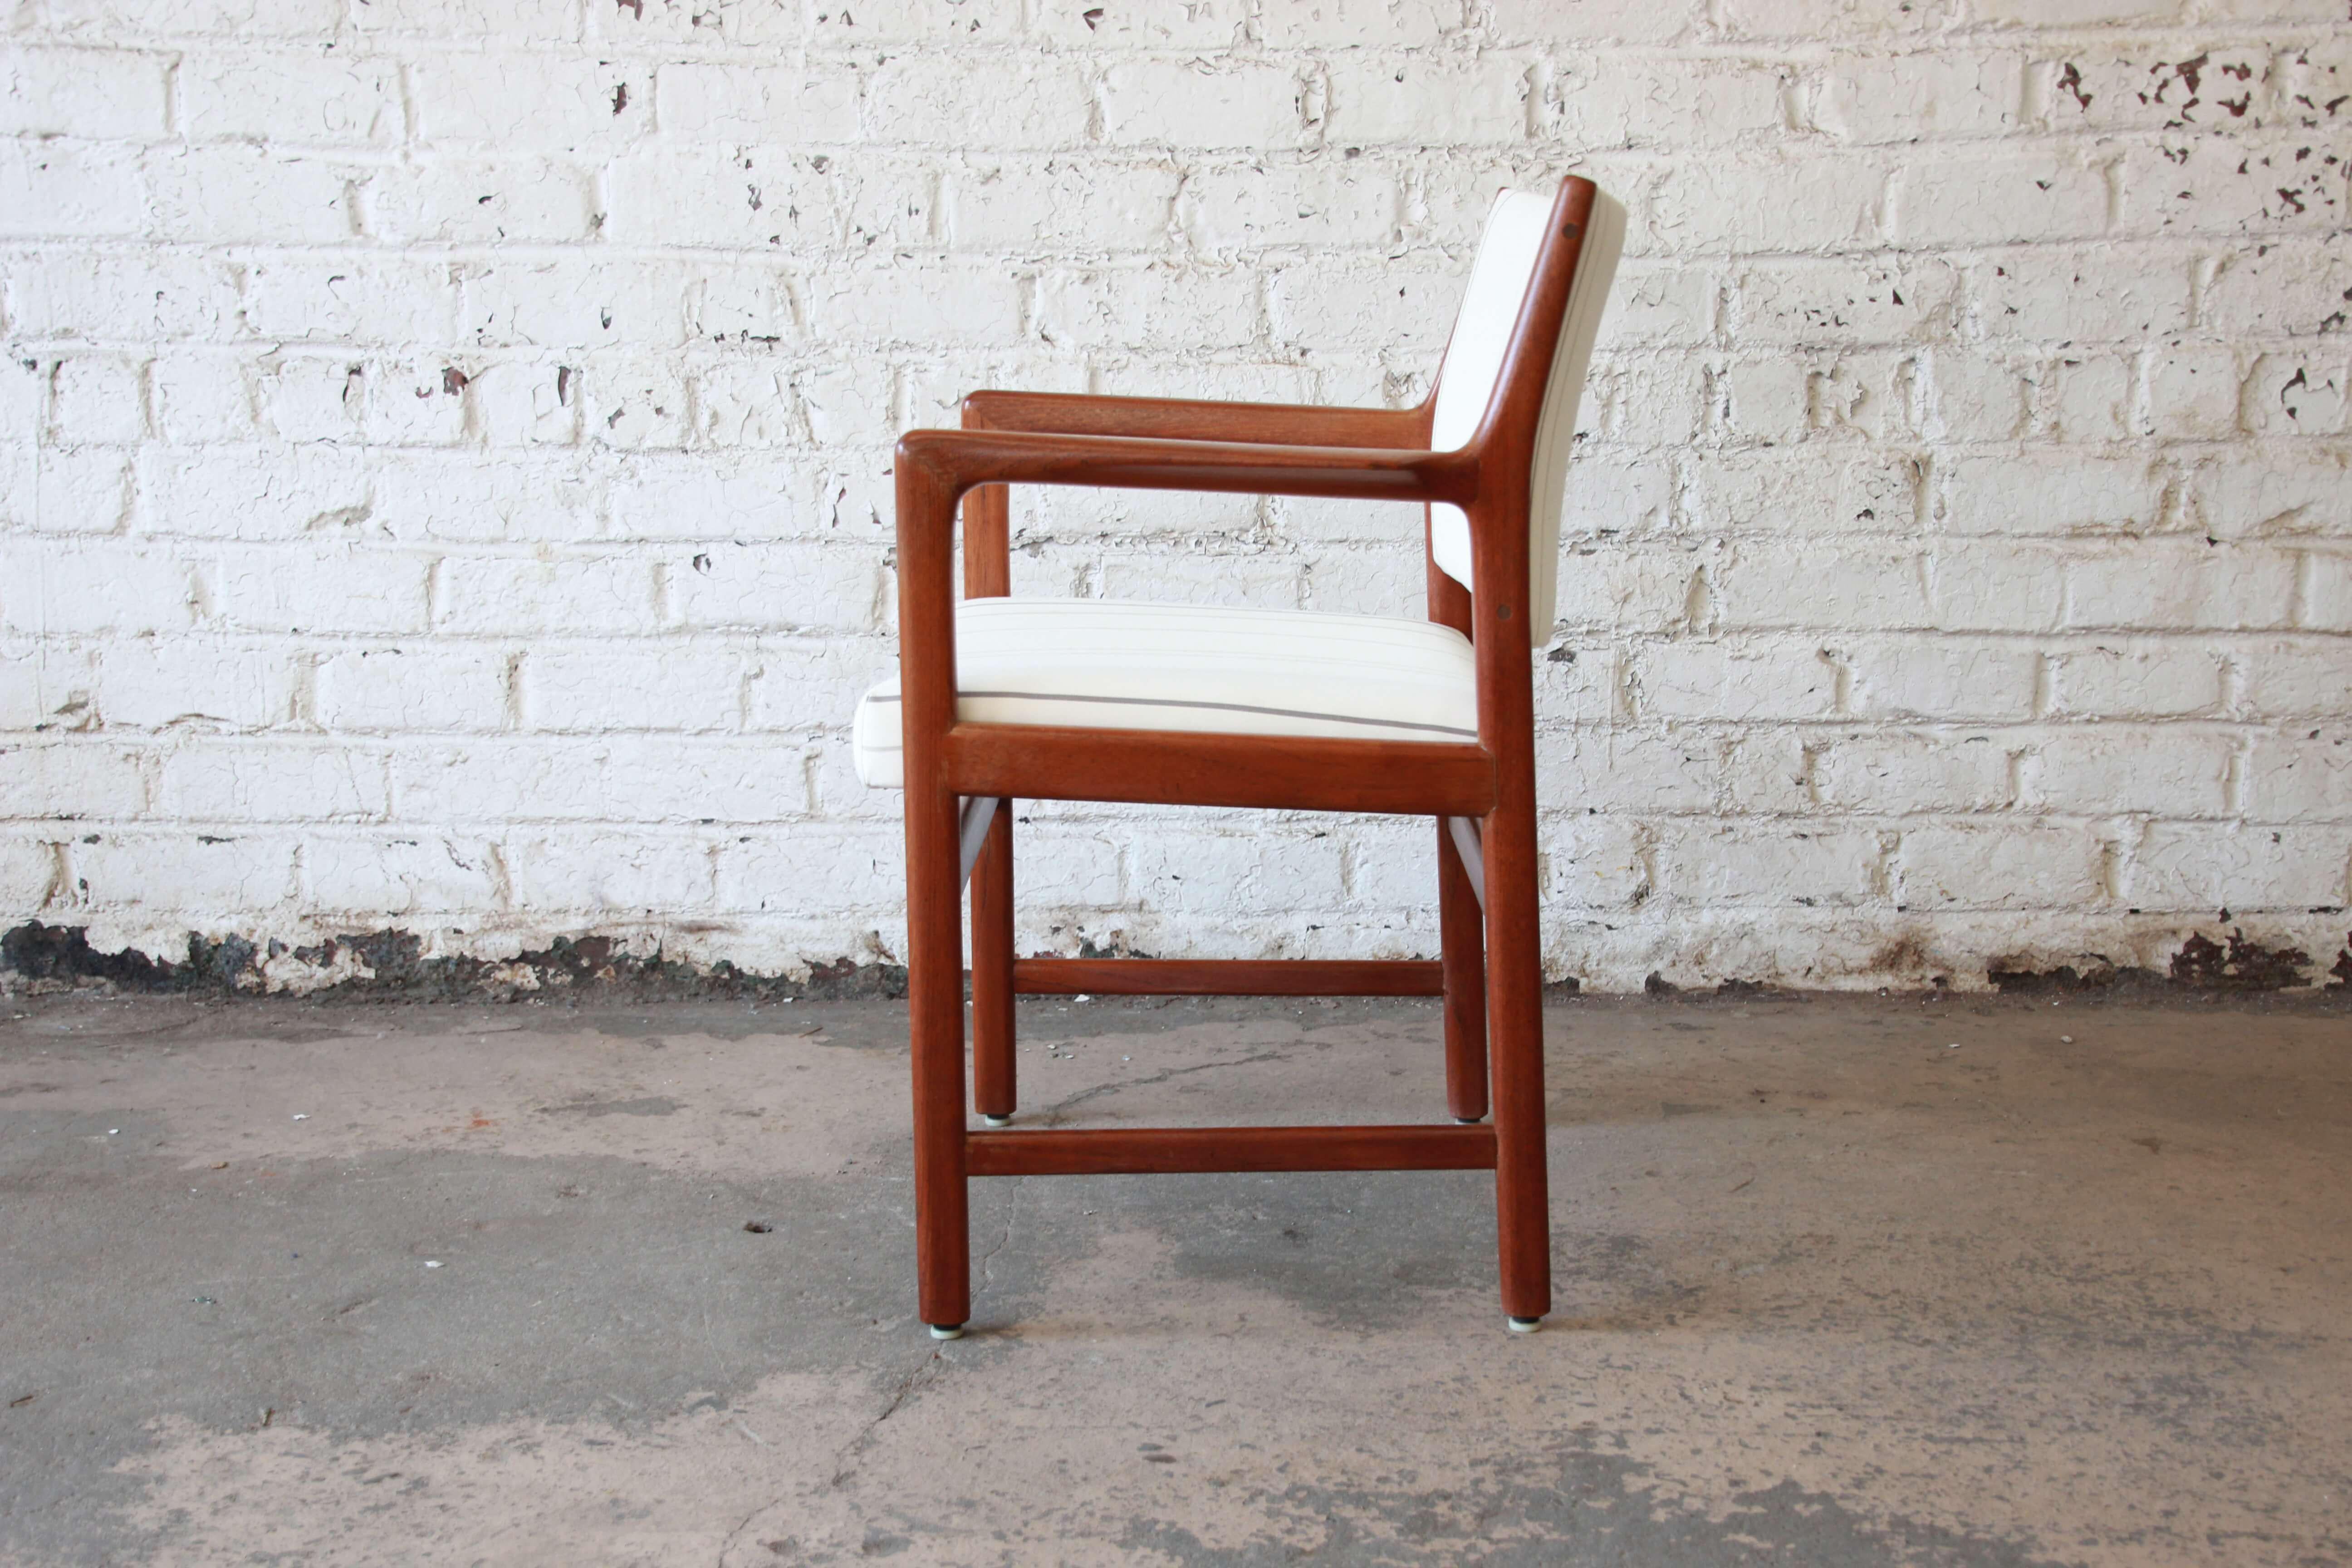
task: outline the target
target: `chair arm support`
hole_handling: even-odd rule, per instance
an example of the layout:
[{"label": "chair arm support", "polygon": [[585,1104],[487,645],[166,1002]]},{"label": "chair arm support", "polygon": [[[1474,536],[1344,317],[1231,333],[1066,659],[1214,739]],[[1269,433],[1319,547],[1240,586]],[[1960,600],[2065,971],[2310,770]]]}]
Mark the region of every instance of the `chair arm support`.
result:
[{"label": "chair arm support", "polygon": [[961,404],[964,428],[1335,447],[1407,449],[1426,446],[1432,413],[1428,405],[1402,410],[983,390],[970,394]]},{"label": "chair arm support", "polygon": [[895,452],[902,483],[916,476],[942,490],[950,502],[975,485],[1014,483],[1321,497],[1422,503],[1435,501],[1468,502],[1477,489],[1477,467],[1470,454],[1416,449],[1276,445],[989,430],[916,430],[902,436]]},{"label": "chair arm support", "polygon": [[944,744],[955,710],[954,528],[958,500],[975,487],[1015,483],[1307,496],[1409,502],[1469,502],[1478,490],[1478,470],[1474,454],[1412,449],[1284,446],[984,430],[916,430],[898,442],[895,463],[902,715],[908,811],[953,808]]}]

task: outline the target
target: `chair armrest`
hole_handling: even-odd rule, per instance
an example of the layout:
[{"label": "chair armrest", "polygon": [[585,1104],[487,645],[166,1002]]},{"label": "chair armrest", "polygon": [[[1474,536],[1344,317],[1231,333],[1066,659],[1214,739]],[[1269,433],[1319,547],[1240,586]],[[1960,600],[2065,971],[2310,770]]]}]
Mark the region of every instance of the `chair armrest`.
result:
[{"label": "chair armrest", "polygon": [[1475,459],[1467,453],[1401,448],[1278,445],[992,430],[916,430],[902,436],[895,453],[902,488],[919,474],[950,501],[975,485],[1015,483],[1304,496],[1414,502],[1448,501],[1465,505],[1477,489]]},{"label": "chair armrest", "polygon": [[1426,447],[1431,416],[1427,405],[1405,410],[1187,400],[986,390],[971,393],[961,404],[966,429],[1159,437],[1169,439],[1341,447],[1402,449]]}]

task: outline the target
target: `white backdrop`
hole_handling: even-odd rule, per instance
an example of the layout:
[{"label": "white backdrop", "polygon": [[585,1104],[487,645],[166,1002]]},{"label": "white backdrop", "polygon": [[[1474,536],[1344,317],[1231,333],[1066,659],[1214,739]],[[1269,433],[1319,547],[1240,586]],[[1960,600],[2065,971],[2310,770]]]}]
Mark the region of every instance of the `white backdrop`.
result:
[{"label": "white backdrop", "polygon": [[[1540,670],[1550,966],[1587,983],[1982,984],[1989,968],[2164,962],[2220,913],[2325,965],[2344,943],[2352,792],[2352,492],[2346,472],[2352,31],[2336,0],[7,0],[0,157],[0,926],[37,920],[176,957],[191,931],[292,944],[392,926],[440,952],[492,956],[585,932],[766,972],[898,950],[898,796],[860,792],[845,753],[854,696],[892,659],[888,442],[980,384],[1393,404],[1423,391],[1490,192],[1584,171],[1629,203],[1634,228],[1571,477],[1560,625]],[[1026,809],[1024,947],[1120,946],[1165,954],[1396,954],[1433,949],[1431,830],[1421,823]],[[1029,495],[1017,501],[1019,589],[1416,613],[1418,514],[1320,503]],[[304,985],[325,971],[286,952],[268,973]]]}]

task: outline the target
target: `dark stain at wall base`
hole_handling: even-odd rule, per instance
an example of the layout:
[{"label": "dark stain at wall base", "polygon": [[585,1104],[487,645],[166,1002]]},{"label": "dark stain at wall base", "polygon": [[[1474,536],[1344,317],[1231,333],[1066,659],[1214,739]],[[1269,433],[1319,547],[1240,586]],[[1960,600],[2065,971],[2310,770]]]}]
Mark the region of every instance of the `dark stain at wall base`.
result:
[{"label": "dark stain at wall base", "polygon": [[[189,932],[184,956],[176,961],[130,949],[104,953],[89,944],[86,929],[29,921],[0,934],[0,976],[42,987],[110,986],[123,992],[227,994],[268,990],[263,965],[285,954],[325,973],[348,956],[362,971],[309,991],[320,998],[400,1001],[513,1001],[531,997],[622,1002],[676,1000],[897,999],[907,994],[904,965],[843,957],[809,962],[803,977],[753,973],[723,959],[709,965],[629,952],[617,939],[596,935],[562,939],[504,961],[468,956],[425,957],[420,936],[395,929],[341,935],[302,947]],[[2084,953],[2078,963],[2037,969],[2023,953],[1997,958],[1988,965],[1988,980],[2002,994],[2131,999],[2187,994],[2217,996],[2301,993],[2334,1003],[2352,1003],[2352,933],[2325,974],[2312,974],[2313,961],[2301,948],[2263,946],[2233,927],[2222,942],[2194,931],[2171,958],[2168,974]],[[1684,989],[1653,972],[1643,988],[1653,998],[1682,1002],[1742,1000],[1799,994],[1780,985],[1734,977],[1712,988]],[[1545,985],[1547,1000],[1566,1001],[1585,989],[1573,976]],[[1107,949],[1085,939],[1085,956],[1142,956],[1116,942]],[[1937,974],[1933,988],[1948,988],[1950,977]]]},{"label": "dark stain at wall base", "polygon": [[[2139,966],[2116,965],[2099,954],[2084,954],[2084,963],[2036,969],[2021,954],[1994,960],[1988,967],[1988,979],[2001,993],[2025,995],[2104,994],[2122,996],[2187,991],[2202,994],[2270,994],[2304,989],[2316,983],[2310,954],[2298,947],[2264,945],[2247,937],[2234,925],[2221,942],[2193,931],[2169,960],[2168,974]],[[2336,958],[2324,988],[2332,993],[2352,992],[2352,933],[2347,933],[2347,946]]]},{"label": "dark stain at wall base", "polygon": [[2086,955],[2083,965],[2063,964],[2042,970],[2030,967],[2031,961],[2018,954],[1994,960],[1989,966],[1988,978],[2000,993],[2027,995],[2063,994],[2142,990],[2161,985],[2164,978],[2152,970],[2135,966],[2116,966],[2095,955]]},{"label": "dark stain at wall base", "polygon": [[319,996],[425,1001],[513,1000],[551,992],[626,1001],[880,997],[902,997],[907,985],[903,965],[844,958],[811,963],[803,979],[748,972],[723,959],[707,967],[663,956],[635,956],[610,937],[558,938],[543,950],[524,952],[506,962],[467,956],[425,958],[419,936],[394,929],[330,938],[318,944],[292,947],[273,942],[265,948],[235,935],[215,941],[190,932],[184,959],[175,962],[129,949],[108,954],[89,946],[86,928],[48,926],[34,921],[0,934],[0,972],[32,981],[74,984],[99,981],[131,992],[220,994],[265,989],[261,964],[282,954],[329,971],[347,953],[368,972],[320,987]]}]

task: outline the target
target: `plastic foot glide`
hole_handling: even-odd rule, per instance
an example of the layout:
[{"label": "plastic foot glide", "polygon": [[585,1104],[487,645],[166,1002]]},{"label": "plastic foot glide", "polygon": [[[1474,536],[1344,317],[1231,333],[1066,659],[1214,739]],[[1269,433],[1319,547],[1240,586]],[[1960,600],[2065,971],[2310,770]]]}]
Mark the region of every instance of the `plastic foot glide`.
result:
[{"label": "plastic foot glide", "polygon": [[1465,1126],[1480,1124],[1484,1121],[1484,1117],[1474,1117],[1468,1118],[1457,1117],[1454,1119],[1456,1124]]},{"label": "plastic foot glide", "polygon": [[983,1113],[982,1119],[984,1125],[990,1128],[1002,1128],[1011,1125],[1013,1119],[1011,1115],[999,1115]]},{"label": "plastic foot glide", "polygon": [[939,1324],[929,1325],[929,1331],[931,1338],[940,1341],[950,1341],[961,1338],[965,1331],[964,1324],[960,1323],[944,1325]]},{"label": "plastic foot glide", "polygon": [[1541,1327],[1542,1318],[1511,1316],[1507,1318],[1507,1328],[1512,1333],[1528,1334],[1535,1332]]}]

